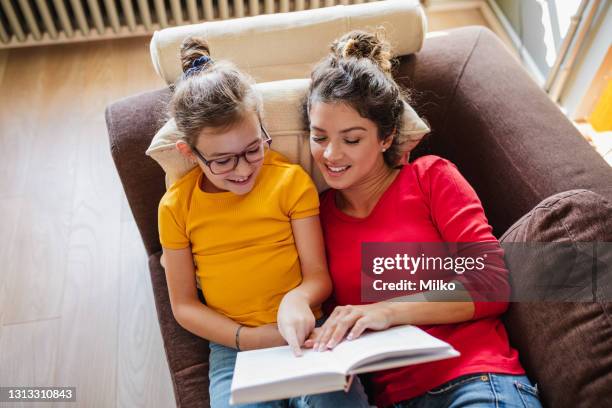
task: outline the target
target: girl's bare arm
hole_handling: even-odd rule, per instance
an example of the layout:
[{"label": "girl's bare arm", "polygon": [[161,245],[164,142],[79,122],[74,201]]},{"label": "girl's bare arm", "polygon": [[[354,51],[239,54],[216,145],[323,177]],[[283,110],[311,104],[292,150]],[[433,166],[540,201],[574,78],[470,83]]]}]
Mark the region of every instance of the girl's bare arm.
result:
[{"label": "girl's bare arm", "polygon": [[323,237],[320,221],[318,216],[313,216],[291,221],[293,233],[299,257],[303,279],[301,284],[290,292],[291,293],[299,296],[303,296],[311,307],[320,305],[324,301],[331,295],[332,289],[332,285],[328,270],[325,252]]},{"label": "girl's bare arm", "polygon": [[300,348],[308,337],[315,326],[315,318],[310,308],[320,305],[331,294],[332,286],[327,267],[322,233],[318,215],[291,221],[296,246],[299,256],[302,275],[302,283],[286,294],[280,305],[278,315],[278,328],[297,357],[302,354]]},{"label": "girl's bare arm", "polygon": [[[177,322],[187,330],[205,339],[230,347],[235,348],[235,340],[236,332],[240,325],[231,319],[213,310],[200,302],[195,283],[195,269],[191,248],[187,247],[179,250],[163,248],[164,263],[167,283],[172,311]],[[279,332],[275,323],[255,328],[245,327],[240,331],[240,349],[245,350],[277,346],[286,344]]]}]

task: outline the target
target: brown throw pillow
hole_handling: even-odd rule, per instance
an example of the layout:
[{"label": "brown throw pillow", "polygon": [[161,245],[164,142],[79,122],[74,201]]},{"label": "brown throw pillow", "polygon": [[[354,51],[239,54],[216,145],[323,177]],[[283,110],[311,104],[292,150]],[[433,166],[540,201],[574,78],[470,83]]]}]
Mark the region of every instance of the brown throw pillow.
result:
[{"label": "brown throw pillow", "polygon": [[[520,359],[530,378],[539,385],[541,399],[544,405],[550,407],[612,407],[612,296],[609,285],[611,271],[610,248],[612,237],[612,205],[603,197],[588,190],[572,190],[547,198],[513,225],[499,240],[504,248],[518,242],[549,242],[562,243],[560,253],[552,257],[528,257],[524,259],[506,254],[512,289],[524,287],[525,282],[533,281],[534,277],[552,276],[566,267],[562,264],[569,259],[574,259],[573,270],[589,274],[595,269],[599,275],[599,284],[591,287],[592,297],[590,301],[569,302],[520,301],[512,303],[504,317],[511,344],[519,351]],[[595,249],[597,264],[587,265],[579,264],[576,256],[582,242]]]}]

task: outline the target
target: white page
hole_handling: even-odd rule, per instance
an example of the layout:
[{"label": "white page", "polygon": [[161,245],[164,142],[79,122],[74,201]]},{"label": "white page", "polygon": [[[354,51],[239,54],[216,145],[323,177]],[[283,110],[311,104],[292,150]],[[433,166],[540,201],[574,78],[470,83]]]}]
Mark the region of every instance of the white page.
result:
[{"label": "white page", "polygon": [[420,328],[410,325],[398,326],[384,331],[375,331],[366,333],[355,340],[345,340],[338,344],[332,352],[341,363],[346,373],[356,365],[361,365],[373,360],[384,359],[396,356],[406,356],[420,354],[441,352],[445,350],[452,349],[450,345],[428,334]]},{"label": "white page", "polygon": [[284,382],[279,382],[251,387],[243,387],[236,389],[232,389],[230,400],[230,405],[259,402],[289,398],[301,395],[306,395],[343,390],[346,384],[346,377],[336,373],[334,374],[320,374],[292,379]]},{"label": "white page", "polygon": [[429,353],[425,354],[419,354],[407,357],[401,357],[391,358],[373,362],[364,366],[358,365],[349,371],[350,374],[357,374],[366,373],[411,365],[422,364],[420,363],[431,362],[460,356],[460,353],[454,349],[449,349],[433,354]]},{"label": "white page", "polygon": [[[231,390],[243,390],[250,394],[247,390],[260,386],[264,386],[261,390],[262,394],[267,394],[271,389],[270,384],[277,384],[280,392],[294,392],[292,384],[301,384],[301,379],[308,378],[304,383],[316,384],[318,375],[323,382],[332,380],[334,374],[338,375],[339,383],[354,366],[356,370],[370,360],[369,366],[377,367],[376,361],[382,360],[380,367],[407,365],[411,362],[430,361],[454,356],[456,352],[450,345],[428,334],[415,326],[405,325],[378,332],[369,332],[352,341],[344,341],[331,351],[318,352],[303,348],[303,357],[295,357],[288,346],[271,348],[238,353]],[[392,362],[391,357],[397,357],[401,362]],[[413,360],[406,357],[414,356]]]},{"label": "white page", "polygon": [[239,388],[247,388],[268,383],[285,382],[290,379],[325,373],[333,373],[344,374],[335,357],[330,353],[321,353],[310,350],[304,349],[302,357],[295,357],[289,346],[283,346],[238,353],[232,384],[232,390]]}]

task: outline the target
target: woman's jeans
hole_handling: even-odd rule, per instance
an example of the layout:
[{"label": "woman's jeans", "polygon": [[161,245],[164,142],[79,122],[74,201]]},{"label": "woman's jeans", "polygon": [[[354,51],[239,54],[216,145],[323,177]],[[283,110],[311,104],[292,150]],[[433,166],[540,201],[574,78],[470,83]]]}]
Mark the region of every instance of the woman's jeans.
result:
[{"label": "woman's jeans", "polygon": [[486,408],[494,407],[499,408],[511,407],[515,408],[542,408],[539,401],[537,387],[533,385],[526,376],[506,375],[500,374],[482,373],[461,376],[427,392],[421,396],[394,404],[393,408],[412,408],[421,407],[434,408],[438,407],[453,408],[464,407],[475,408],[479,407]]}]

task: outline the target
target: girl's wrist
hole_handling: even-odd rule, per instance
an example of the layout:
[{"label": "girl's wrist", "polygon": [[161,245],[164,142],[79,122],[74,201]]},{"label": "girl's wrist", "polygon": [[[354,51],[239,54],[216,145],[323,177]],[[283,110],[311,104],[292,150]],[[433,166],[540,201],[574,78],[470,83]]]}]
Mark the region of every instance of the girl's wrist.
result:
[{"label": "girl's wrist", "polygon": [[285,345],[286,343],[284,339],[276,327],[276,325],[269,324],[264,326],[256,327],[252,327],[244,326],[240,331],[240,350],[244,351]]},{"label": "girl's wrist", "polygon": [[309,299],[307,295],[302,291],[296,288],[289,292],[285,295],[283,300],[285,300],[293,302],[302,302],[306,304],[309,304]]},{"label": "girl's wrist", "polygon": [[242,351],[253,350],[259,348],[257,344],[253,343],[257,341],[257,336],[253,336],[253,328],[244,326],[240,331],[240,350]]},{"label": "girl's wrist", "polygon": [[238,351],[243,351],[244,344],[241,344],[241,340],[240,337],[242,329],[245,327],[244,325],[240,324],[237,328],[235,334],[235,347],[237,350]]}]

